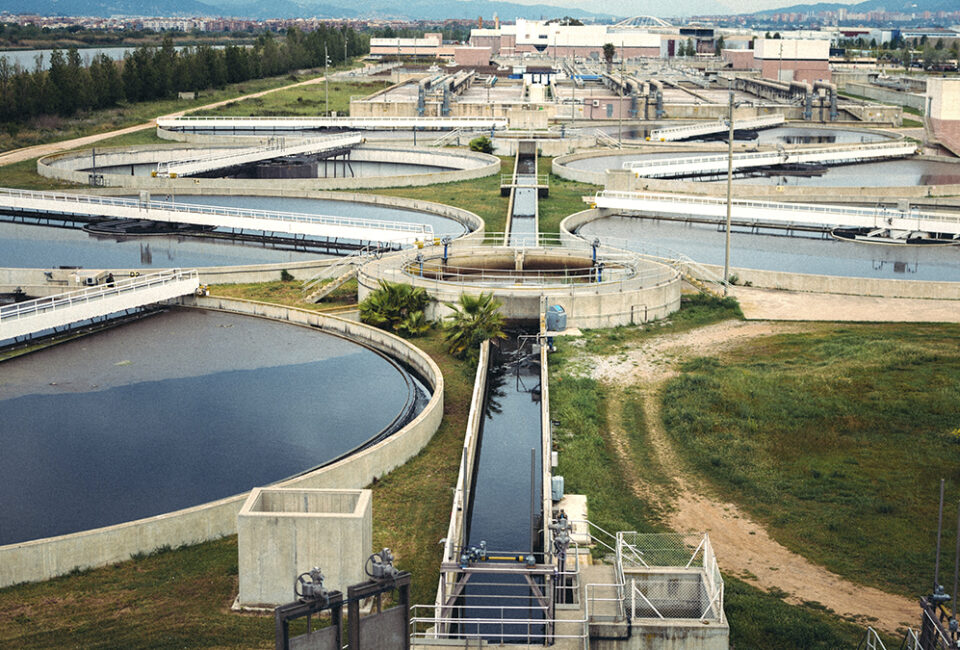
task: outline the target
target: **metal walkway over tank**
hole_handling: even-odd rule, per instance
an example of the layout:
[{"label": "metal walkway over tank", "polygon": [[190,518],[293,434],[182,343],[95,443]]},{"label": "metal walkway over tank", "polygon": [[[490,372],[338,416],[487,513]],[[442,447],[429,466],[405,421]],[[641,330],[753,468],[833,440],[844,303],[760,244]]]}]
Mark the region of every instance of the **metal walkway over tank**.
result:
[{"label": "metal walkway over tank", "polygon": [[288,116],[242,117],[190,116],[188,117],[162,117],[157,119],[158,128],[170,130],[266,130],[292,130],[296,131],[335,128],[357,130],[410,130],[415,128],[419,130],[471,129],[478,130],[488,130],[507,129],[508,123],[507,118],[471,117],[306,117]]},{"label": "metal walkway over tank", "polygon": [[360,133],[355,132],[307,139],[293,138],[280,138],[264,146],[235,149],[227,149],[211,152],[194,158],[157,163],[157,169],[150,174],[155,177],[163,177],[176,178],[180,176],[189,176],[286,156],[309,154],[321,154],[342,153],[362,143],[363,139]]},{"label": "metal walkway over tank", "polygon": [[[801,149],[780,149],[773,151],[738,153],[733,155],[733,170],[774,166],[788,164],[815,163],[840,164],[906,157],[917,153],[916,145],[909,142],[884,142],[878,143],[847,145]],[[623,163],[623,168],[632,171],[637,177],[654,178],[672,178],[718,174],[728,171],[728,154],[677,157],[675,158],[630,161]]]},{"label": "metal walkway over tank", "polygon": [[[725,133],[729,130],[729,123],[723,120],[720,120],[653,129],[648,138],[652,141],[660,141],[664,142],[677,141],[701,136]],[[785,117],[781,114],[769,116],[765,116],[749,119],[736,120],[734,126],[736,131],[751,130],[756,130],[775,127],[785,123]]]},{"label": "metal walkway over tank", "polygon": [[0,188],[0,211],[17,214],[29,213],[72,215],[93,218],[143,219],[160,222],[183,223],[239,230],[325,238],[396,244],[408,244],[433,238],[433,229],[431,225],[347,217],[223,207],[161,201],[48,192],[41,192]]},{"label": "metal walkway over tank", "polygon": [[22,302],[0,307],[0,341],[10,340],[144,306],[194,293],[199,288],[199,276],[196,270],[176,270],[127,278],[52,296]]},{"label": "metal walkway over tank", "polygon": [[[886,231],[892,239],[904,239],[914,233],[938,233],[956,239],[960,238],[960,213],[938,213],[882,207],[853,207],[849,206],[775,202],[736,199],[731,202],[731,218],[741,223],[772,227],[822,226],[827,228],[844,227],[874,229],[877,235]],[[623,212],[656,216],[676,216],[722,223],[726,217],[726,199],[689,195],[635,192],[601,191],[591,201],[596,207]]]}]

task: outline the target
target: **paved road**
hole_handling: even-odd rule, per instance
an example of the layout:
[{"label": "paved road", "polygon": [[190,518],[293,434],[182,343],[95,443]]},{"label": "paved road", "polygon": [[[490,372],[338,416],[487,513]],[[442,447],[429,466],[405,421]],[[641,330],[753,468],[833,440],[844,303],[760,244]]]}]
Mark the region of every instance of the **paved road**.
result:
[{"label": "paved road", "polygon": [[960,323],[960,301],[877,297],[811,293],[740,287],[734,287],[730,291],[740,302],[745,317],[750,320],[877,322],[941,322]]},{"label": "paved road", "polygon": [[[97,142],[117,136],[142,130],[156,126],[156,118],[148,122],[112,131],[52,143],[42,144],[14,150],[0,154],[0,166],[32,159],[51,154],[92,145]],[[161,117],[176,117],[181,116],[188,112],[219,107],[228,103],[262,96],[275,92],[295,87],[320,83],[325,79],[321,76],[300,82],[224,100],[198,107],[176,112]]]}]

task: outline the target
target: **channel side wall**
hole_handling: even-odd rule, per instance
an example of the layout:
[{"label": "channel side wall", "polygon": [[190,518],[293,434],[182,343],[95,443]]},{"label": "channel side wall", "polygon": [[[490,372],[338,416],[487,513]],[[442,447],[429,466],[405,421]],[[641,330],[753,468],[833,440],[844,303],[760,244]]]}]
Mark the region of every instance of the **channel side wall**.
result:
[{"label": "channel side wall", "polygon": [[[335,317],[298,309],[249,301],[210,297],[181,299],[184,305],[268,318],[316,328],[322,331],[359,341],[406,363],[417,371],[432,388],[433,395],[421,413],[397,433],[370,447],[329,465],[272,485],[274,487],[360,489],[404,463],[419,452],[429,441],[439,427],[443,414],[444,382],[440,369],[428,355],[403,339],[369,326]],[[0,587],[25,582],[40,581],[81,569],[100,566],[126,560],[137,553],[149,553],[163,546],[174,547],[217,539],[237,532],[237,514],[248,496],[247,492],[182,510],[106,527],[0,547]]]},{"label": "channel side wall", "polygon": [[[102,174],[106,186],[155,191],[179,191],[187,187],[232,189],[239,194],[253,186],[299,190],[371,189],[399,186],[420,186],[481,178],[500,173],[500,160],[492,155],[462,150],[454,152],[441,150],[407,149],[362,146],[351,150],[350,159],[354,162],[370,161],[450,167],[447,171],[386,176],[292,179],[165,178],[146,176],[134,176],[117,173]],[[146,164],[179,159],[197,154],[197,148],[158,144],[102,149],[97,152],[98,165],[108,166]],[[37,162],[37,171],[40,176],[88,186],[90,172],[80,170],[90,165],[91,155],[86,151],[78,152],[73,151],[42,157]]]},{"label": "channel side wall", "polygon": [[[457,481],[454,493],[443,558],[443,562],[454,562],[458,560],[457,553],[466,543],[466,532],[465,519],[469,510],[472,493],[477,448],[481,423],[484,413],[484,403],[490,355],[490,341],[486,340],[481,344],[478,361]],[[456,576],[441,573],[435,600],[436,616],[440,617],[443,593],[452,594]]]},{"label": "channel side wall", "polygon": [[[917,298],[951,300],[960,300],[960,282],[947,282],[848,277],[738,268],[731,268],[731,274],[735,273],[741,283],[750,282],[753,287],[805,292],[900,298]],[[608,216],[611,212],[598,209],[588,209],[564,218],[559,227],[562,241],[585,241],[574,232],[585,224]],[[723,265],[698,264],[696,268],[688,268],[684,271],[701,280],[710,281],[700,276],[697,267],[704,269],[718,277],[722,277]]]}]

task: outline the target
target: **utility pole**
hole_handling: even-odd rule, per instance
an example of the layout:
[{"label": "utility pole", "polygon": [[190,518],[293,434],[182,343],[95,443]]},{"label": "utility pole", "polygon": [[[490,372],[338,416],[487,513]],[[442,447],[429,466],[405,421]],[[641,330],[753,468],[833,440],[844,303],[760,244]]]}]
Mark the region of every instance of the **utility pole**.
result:
[{"label": "utility pole", "polygon": [[329,116],[329,76],[328,72],[329,58],[327,49],[327,45],[325,43],[324,50],[325,54],[324,63],[325,72],[324,76],[325,86],[325,115]]},{"label": "utility pole", "polygon": [[729,277],[731,225],[732,195],[733,144],[734,136],[734,92],[731,86],[729,94],[729,122],[728,145],[728,162],[726,196],[726,221],[725,244],[725,255],[723,281],[724,281],[724,295],[728,295]]},{"label": "utility pole", "polygon": [[625,59],[623,42],[622,40],[621,45],[620,87],[619,90],[620,99],[619,99],[618,122],[618,148],[622,150],[622,126],[623,104],[624,82],[624,65]]}]

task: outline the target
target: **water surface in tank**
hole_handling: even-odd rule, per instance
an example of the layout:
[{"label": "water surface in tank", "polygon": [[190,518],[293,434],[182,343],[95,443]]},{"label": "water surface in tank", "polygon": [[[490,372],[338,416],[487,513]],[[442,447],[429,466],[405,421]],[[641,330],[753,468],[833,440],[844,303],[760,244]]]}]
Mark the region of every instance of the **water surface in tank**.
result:
[{"label": "water surface in tank", "polygon": [[360,446],[390,425],[413,400],[422,409],[423,391],[399,366],[362,345],[311,329],[250,317],[204,310],[174,310],[0,363],[0,442],[0,493],[8,496],[0,509],[0,545],[71,532],[151,516],[229,496],[306,471]]}]

